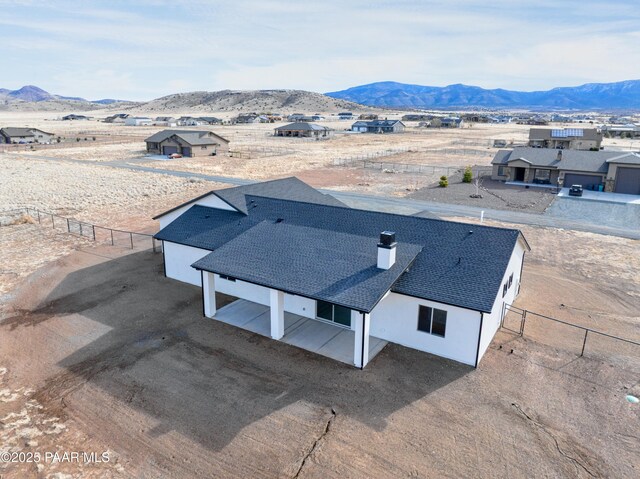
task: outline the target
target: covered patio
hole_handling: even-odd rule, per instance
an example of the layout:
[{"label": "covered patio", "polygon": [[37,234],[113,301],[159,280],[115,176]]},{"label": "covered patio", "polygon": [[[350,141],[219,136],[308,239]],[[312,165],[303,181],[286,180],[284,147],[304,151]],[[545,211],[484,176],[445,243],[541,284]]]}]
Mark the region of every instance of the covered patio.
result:
[{"label": "covered patio", "polygon": [[[354,354],[355,334],[353,330],[323,321],[311,319],[284,311],[284,335],[280,340],[286,343],[330,358],[347,364],[354,365]],[[271,338],[271,316],[270,307],[242,299],[237,300],[217,310],[213,319]],[[369,360],[376,356],[385,346],[387,342],[369,335]]]}]

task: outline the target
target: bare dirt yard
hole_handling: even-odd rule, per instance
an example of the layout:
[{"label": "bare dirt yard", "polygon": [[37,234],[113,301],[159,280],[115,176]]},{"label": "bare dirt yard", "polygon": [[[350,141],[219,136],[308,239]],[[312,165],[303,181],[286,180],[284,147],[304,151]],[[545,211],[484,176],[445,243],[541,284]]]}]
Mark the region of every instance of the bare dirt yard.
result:
[{"label": "bare dirt yard", "polygon": [[[81,477],[399,477],[634,477],[640,465],[640,442],[637,435],[638,407],[626,402],[625,394],[640,394],[639,365],[616,366],[593,357],[582,357],[501,331],[478,369],[389,344],[364,371],[210,320],[202,319],[199,289],[163,277],[161,255],[145,251],[122,256],[105,247],[73,253],[31,276],[4,311],[0,328],[2,444],[13,452],[50,452],[81,451],[107,455],[109,462],[77,463],[3,464],[1,473],[10,477]],[[531,274],[532,262],[524,282],[525,291],[540,281]]]},{"label": "bare dirt yard", "polygon": [[[199,289],[163,278],[162,255],[124,245],[104,246],[70,234],[32,216],[1,214],[0,219],[0,452],[104,452],[110,461],[0,464],[1,477],[301,477],[636,477],[640,467],[639,406],[624,401],[627,394],[640,395],[640,351],[589,335],[585,356],[579,357],[583,333],[528,316],[524,337],[501,330],[477,370],[391,344],[363,371],[202,317]],[[223,126],[221,133],[243,148],[241,157],[166,161],[139,160],[145,146],[140,140],[161,128],[135,128],[92,122],[58,122],[37,113],[0,114],[0,122],[9,126],[34,126],[65,135],[117,135],[118,142],[77,143],[0,156],[0,212],[28,206],[108,227],[150,232],[158,228],[152,216],[207,191],[228,186],[192,177],[178,177],[116,168],[107,162],[132,163],[213,175],[262,180],[295,174],[317,187],[454,202],[468,193],[453,183],[442,200],[428,195],[445,194],[431,188],[439,175],[387,172],[382,169],[335,166],[335,159],[365,156],[418,164],[426,150],[443,152],[428,160],[441,167],[478,164],[471,150],[484,152],[492,138],[524,140],[528,127],[517,125],[480,125],[457,131],[414,131],[401,135],[339,135],[330,141],[280,140],[268,136],[274,125]],[[617,237],[520,226],[533,250],[526,256],[523,286],[515,306],[636,341],[640,340],[640,242]],[[487,201],[507,202],[530,211],[543,208],[546,196],[523,198],[498,184],[494,189],[503,199],[483,194]],[[267,146],[273,156],[260,156],[255,147]],[[386,149],[399,151],[392,156],[374,157]],[[466,156],[445,153],[456,148],[467,151]]]},{"label": "bare dirt yard", "polygon": [[480,175],[477,187],[474,179],[473,183],[464,183],[462,170],[448,177],[448,187],[440,187],[437,177],[431,184],[406,195],[408,198],[443,203],[466,205],[489,209],[520,211],[525,211],[529,213],[543,213],[555,198],[555,191],[547,188],[524,188],[517,186],[506,185],[502,182],[492,180],[490,175]]}]

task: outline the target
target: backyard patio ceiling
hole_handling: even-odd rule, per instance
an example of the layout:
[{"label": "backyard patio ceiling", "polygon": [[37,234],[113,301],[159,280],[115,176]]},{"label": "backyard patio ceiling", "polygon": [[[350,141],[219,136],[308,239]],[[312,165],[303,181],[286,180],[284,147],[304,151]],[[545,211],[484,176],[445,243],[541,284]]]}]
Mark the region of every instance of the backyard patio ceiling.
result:
[{"label": "backyard patio ceiling", "polygon": [[261,222],[191,265],[194,268],[239,279],[251,283],[292,294],[336,304],[357,311],[369,313],[413,262],[422,249],[418,244],[398,243],[395,264],[388,270],[378,269],[377,264],[377,239],[345,233],[290,224],[278,220]]}]

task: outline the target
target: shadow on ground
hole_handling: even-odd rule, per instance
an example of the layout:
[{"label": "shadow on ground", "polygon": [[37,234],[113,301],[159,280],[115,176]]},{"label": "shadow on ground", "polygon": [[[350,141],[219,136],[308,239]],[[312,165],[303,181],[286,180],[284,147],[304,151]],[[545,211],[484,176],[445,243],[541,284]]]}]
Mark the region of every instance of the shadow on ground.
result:
[{"label": "shadow on ground", "polygon": [[[210,449],[221,450],[245,427],[291,404],[302,401],[355,419],[378,431],[384,430],[391,414],[469,373],[471,367],[390,344],[362,371],[341,363],[203,317],[200,289],[163,277],[161,256],[145,251],[100,263],[68,274],[34,310],[22,312],[0,323],[4,335],[15,329],[31,327],[55,319],[73,318],[84,323],[95,321],[111,329],[89,343],[79,342],[77,349],[58,363],[63,369],[59,374],[49,377],[36,394],[36,399],[64,415],[64,398],[79,390],[88,382],[98,386],[118,401],[129,404],[155,420],[156,427],[147,433],[154,438],[173,430],[192,438]],[[77,340],[72,331],[65,333],[70,344]]]}]

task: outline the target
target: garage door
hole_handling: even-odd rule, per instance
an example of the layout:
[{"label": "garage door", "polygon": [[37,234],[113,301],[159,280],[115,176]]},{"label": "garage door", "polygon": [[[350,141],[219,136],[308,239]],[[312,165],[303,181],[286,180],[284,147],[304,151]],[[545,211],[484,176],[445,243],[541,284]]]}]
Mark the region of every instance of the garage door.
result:
[{"label": "garage door", "polygon": [[564,186],[569,187],[572,185],[582,185],[584,189],[597,189],[600,184],[602,184],[602,178],[601,176],[581,174],[574,174],[566,173],[564,179]]},{"label": "garage door", "polygon": [[163,146],[163,154],[166,155],[170,155],[176,153],[178,153],[178,147],[176,146]]},{"label": "garage door", "polygon": [[640,168],[617,167],[615,190],[616,193],[623,193],[627,194],[640,195]]}]

